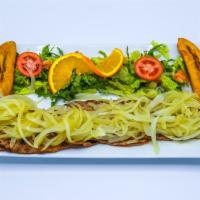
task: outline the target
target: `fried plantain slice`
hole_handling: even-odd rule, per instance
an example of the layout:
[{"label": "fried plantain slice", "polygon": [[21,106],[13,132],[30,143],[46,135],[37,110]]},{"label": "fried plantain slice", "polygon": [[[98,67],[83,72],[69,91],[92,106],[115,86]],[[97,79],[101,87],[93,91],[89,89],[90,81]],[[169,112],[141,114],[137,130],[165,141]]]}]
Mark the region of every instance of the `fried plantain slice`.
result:
[{"label": "fried plantain slice", "polygon": [[13,85],[14,73],[14,69],[16,57],[16,43],[13,41],[10,41],[6,42],[1,45],[0,46],[0,93],[5,96],[10,94],[12,90]]},{"label": "fried plantain slice", "polygon": [[178,49],[185,63],[189,74],[192,87],[194,92],[196,92],[200,98],[200,49],[194,44],[190,41],[184,38],[180,38],[179,37],[177,47],[178,45]]}]

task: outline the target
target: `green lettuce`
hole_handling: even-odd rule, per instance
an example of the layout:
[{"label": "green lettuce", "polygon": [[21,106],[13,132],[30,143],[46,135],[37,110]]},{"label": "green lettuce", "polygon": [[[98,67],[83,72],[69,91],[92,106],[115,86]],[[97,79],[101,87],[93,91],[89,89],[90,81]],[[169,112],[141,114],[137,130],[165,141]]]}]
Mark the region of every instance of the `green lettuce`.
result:
[{"label": "green lettuce", "polygon": [[161,83],[162,87],[163,87],[168,90],[176,90],[178,88],[178,84],[169,77],[165,75],[162,75],[161,79]]}]

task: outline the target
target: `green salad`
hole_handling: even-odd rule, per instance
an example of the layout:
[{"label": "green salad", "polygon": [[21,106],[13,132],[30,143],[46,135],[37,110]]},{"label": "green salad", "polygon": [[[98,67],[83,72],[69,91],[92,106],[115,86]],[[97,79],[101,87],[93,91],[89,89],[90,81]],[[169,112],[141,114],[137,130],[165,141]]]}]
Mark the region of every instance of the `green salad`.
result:
[{"label": "green salad", "polygon": [[[172,90],[181,90],[188,82],[175,75],[181,71],[187,75],[186,69],[183,61],[181,57],[171,58],[169,53],[169,49],[166,44],[160,44],[154,41],[151,44],[151,49],[147,51],[142,51],[136,50],[131,52],[127,46],[126,53],[123,65],[118,72],[111,77],[107,78],[103,78],[91,72],[84,74],[78,74],[74,70],[69,83],[55,94],[51,93],[48,82],[48,69],[44,68],[40,74],[33,78],[22,75],[19,70],[15,67],[14,82],[13,93],[18,94],[28,94],[35,93],[39,96],[44,97],[48,97],[52,100],[52,104],[54,104],[59,100],[72,100],[77,94],[84,93],[94,94],[98,92],[106,95],[111,94],[122,96],[126,96],[135,93],[139,93],[147,95],[164,92]],[[159,79],[152,81],[143,79],[137,75],[134,66],[138,59],[144,56],[150,56],[159,60],[163,67],[163,72]],[[43,61],[49,60],[53,62],[65,53],[59,48],[53,48],[49,45],[45,45],[39,54]],[[91,58],[92,62],[96,65],[108,56],[102,49],[97,56]]]}]

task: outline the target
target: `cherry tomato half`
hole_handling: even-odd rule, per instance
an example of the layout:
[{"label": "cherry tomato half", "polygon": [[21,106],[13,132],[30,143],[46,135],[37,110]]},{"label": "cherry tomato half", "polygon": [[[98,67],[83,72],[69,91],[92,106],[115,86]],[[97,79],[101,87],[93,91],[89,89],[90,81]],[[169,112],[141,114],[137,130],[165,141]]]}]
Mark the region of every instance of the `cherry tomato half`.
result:
[{"label": "cherry tomato half", "polygon": [[182,83],[189,83],[189,80],[186,74],[183,70],[180,70],[174,74],[174,78],[177,82]]},{"label": "cherry tomato half", "polygon": [[34,77],[40,74],[42,70],[42,61],[38,54],[37,54],[33,52],[25,52],[21,54],[20,54],[17,59],[16,65],[18,70],[24,75],[28,77],[34,76],[32,77]]},{"label": "cherry tomato half", "polygon": [[44,60],[42,63],[43,68],[48,69],[50,68],[53,62],[52,60]]},{"label": "cherry tomato half", "polygon": [[143,79],[146,80],[152,81],[154,80],[158,80],[160,77],[163,71],[163,67],[159,60],[151,56],[143,56],[136,61],[135,66],[135,71],[137,75],[138,76]]}]

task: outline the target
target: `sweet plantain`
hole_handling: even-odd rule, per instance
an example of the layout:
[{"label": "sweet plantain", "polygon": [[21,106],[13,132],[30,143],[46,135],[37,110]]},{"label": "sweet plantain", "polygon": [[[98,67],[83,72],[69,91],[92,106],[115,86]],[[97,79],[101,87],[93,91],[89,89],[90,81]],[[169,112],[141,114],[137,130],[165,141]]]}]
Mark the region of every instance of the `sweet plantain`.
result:
[{"label": "sweet plantain", "polygon": [[196,92],[200,98],[200,50],[198,47],[188,40],[183,38],[180,38],[179,37],[177,47],[178,45],[178,49],[185,63],[189,74],[192,87],[194,92]]},{"label": "sweet plantain", "polygon": [[6,42],[1,45],[0,46],[0,93],[5,96],[10,94],[12,90],[13,85],[14,73],[14,68],[16,57],[16,43],[13,41],[8,41],[10,42]]}]

